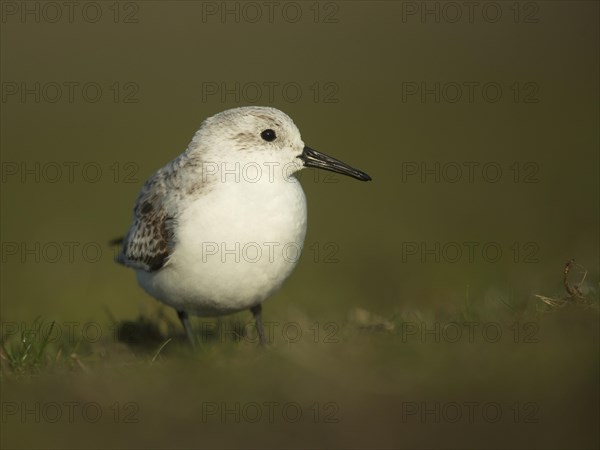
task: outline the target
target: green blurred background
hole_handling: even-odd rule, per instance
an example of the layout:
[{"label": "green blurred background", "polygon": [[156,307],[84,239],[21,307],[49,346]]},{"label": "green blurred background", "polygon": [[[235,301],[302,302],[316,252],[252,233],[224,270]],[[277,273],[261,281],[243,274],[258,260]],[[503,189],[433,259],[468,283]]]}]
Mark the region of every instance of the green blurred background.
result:
[{"label": "green blurred background", "polygon": [[[1,45],[2,254],[1,315],[3,323],[30,323],[35,319],[110,325],[108,314],[121,321],[155,313],[160,306],[137,286],[133,272],[116,265],[106,241],[127,232],[134,198],[147,176],[184,150],[202,119],[227,108],[255,104],[278,107],[294,119],[306,143],[370,173],[371,183],[306,171],[301,175],[310,210],[305,252],[293,276],[265,306],[265,320],[332,321],[345,328],[359,307],[397,324],[408,317],[459,317],[467,306],[485,321],[535,309],[535,294],[561,297],[563,264],[572,257],[587,270],[585,294],[597,298],[599,263],[598,2],[478,2],[473,11],[461,3],[373,1],[315,2],[276,2],[271,17],[267,3],[177,1],[83,2],[72,10],[39,2],[2,2]],[[498,448],[598,447],[598,322],[597,309],[554,315],[543,324],[537,345],[405,345],[396,334],[346,334],[337,345],[277,345],[264,355],[249,346],[212,345],[210,350],[147,364],[152,355],[121,354],[112,347],[91,348],[93,371],[51,371],[26,382],[3,377],[3,402],[70,401],[138,402],[140,423],[55,424],[2,420],[3,448],[213,447]],[[334,424],[197,423],[198,403],[230,401],[297,401],[303,404],[337,402],[340,421]],[[538,402],[540,423],[402,423],[400,401],[445,401]],[[440,179],[405,172],[422,164],[440,168]],[[486,164],[503,169],[497,182],[490,182],[481,168]],[[497,262],[485,258],[481,249],[488,244],[503,251]],[[487,83],[502,90],[497,102],[481,93]],[[439,257],[421,252],[440,244]],[[455,165],[463,168],[462,176],[453,183]],[[472,261],[464,242],[476,246]],[[456,243],[464,254],[454,262]],[[465,164],[475,165],[470,181]]]}]

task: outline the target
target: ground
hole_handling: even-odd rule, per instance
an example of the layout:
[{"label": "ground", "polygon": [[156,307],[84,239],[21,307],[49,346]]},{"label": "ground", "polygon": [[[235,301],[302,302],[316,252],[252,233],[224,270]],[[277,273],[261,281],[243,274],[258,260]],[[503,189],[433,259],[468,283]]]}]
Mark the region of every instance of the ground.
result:
[{"label": "ground", "polygon": [[598,445],[598,301],[563,297],[567,304],[552,307],[538,299],[474,312],[467,306],[457,312],[414,311],[381,316],[360,308],[351,310],[343,320],[319,320],[294,309],[286,317],[266,318],[271,343],[260,349],[249,312],[220,319],[193,319],[198,345],[190,348],[174,315],[158,305],[152,314],[128,321],[81,324],[82,333],[73,324],[71,337],[64,326],[39,319],[28,325],[29,332],[19,334],[5,321],[2,354],[2,448],[326,448],[590,448]]}]

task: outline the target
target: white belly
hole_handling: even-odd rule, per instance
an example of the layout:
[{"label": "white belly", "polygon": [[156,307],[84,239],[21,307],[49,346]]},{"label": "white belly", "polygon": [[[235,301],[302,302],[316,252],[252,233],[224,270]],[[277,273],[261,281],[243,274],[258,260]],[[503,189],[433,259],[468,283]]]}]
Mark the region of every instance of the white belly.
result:
[{"label": "white belly", "polygon": [[184,310],[192,314],[209,316],[230,313],[249,308],[263,301],[277,290],[291,273],[297,263],[304,241],[306,230],[306,198],[299,183],[295,178],[289,181],[249,183],[231,183],[216,185],[214,189],[188,205],[183,212],[175,229],[176,245],[168,263],[158,271],[149,273],[142,271],[137,272],[139,284],[154,297],[178,310]]}]

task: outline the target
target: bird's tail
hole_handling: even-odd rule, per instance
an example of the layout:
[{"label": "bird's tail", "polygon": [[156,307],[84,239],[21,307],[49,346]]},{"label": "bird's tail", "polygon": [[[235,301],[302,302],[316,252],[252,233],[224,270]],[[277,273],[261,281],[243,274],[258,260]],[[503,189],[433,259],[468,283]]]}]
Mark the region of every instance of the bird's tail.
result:
[{"label": "bird's tail", "polygon": [[124,237],[122,235],[121,237],[115,238],[109,241],[108,244],[111,246],[117,246],[122,245],[124,241]]},{"label": "bird's tail", "polygon": [[123,246],[125,239],[125,237],[121,236],[122,237],[115,238],[109,241],[108,242],[109,246],[118,247],[116,246],[120,247],[117,254],[116,254],[114,259],[116,263],[120,264],[125,265],[125,259],[123,253]]}]

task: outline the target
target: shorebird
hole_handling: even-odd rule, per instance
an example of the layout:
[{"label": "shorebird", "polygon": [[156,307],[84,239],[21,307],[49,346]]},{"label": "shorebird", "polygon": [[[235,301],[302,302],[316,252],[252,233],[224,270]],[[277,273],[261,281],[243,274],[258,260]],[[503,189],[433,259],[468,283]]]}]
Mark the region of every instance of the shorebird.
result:
[{"label": "shorebird", "polygon": [[122,245],[115,261],[135,270],[140,286],[154,298],[174,308],[192,345],[195,341],[188,315],[217,316],[250,309],[254,317],[260,345],[266,342],[262,316],[262,302],[278,290],[295,267],[304,242],[307,224],[307,211],[305,194],[295,174],[305,167],[325,169],[365,181],[372,180],[367,174],[305,145],[298,129],[290,117],[276,108],[251,106],[227,110],[205,119],[184,152],[160,169],[145,182],[135,202],[132,222],[126,237],[115,241]]}]

